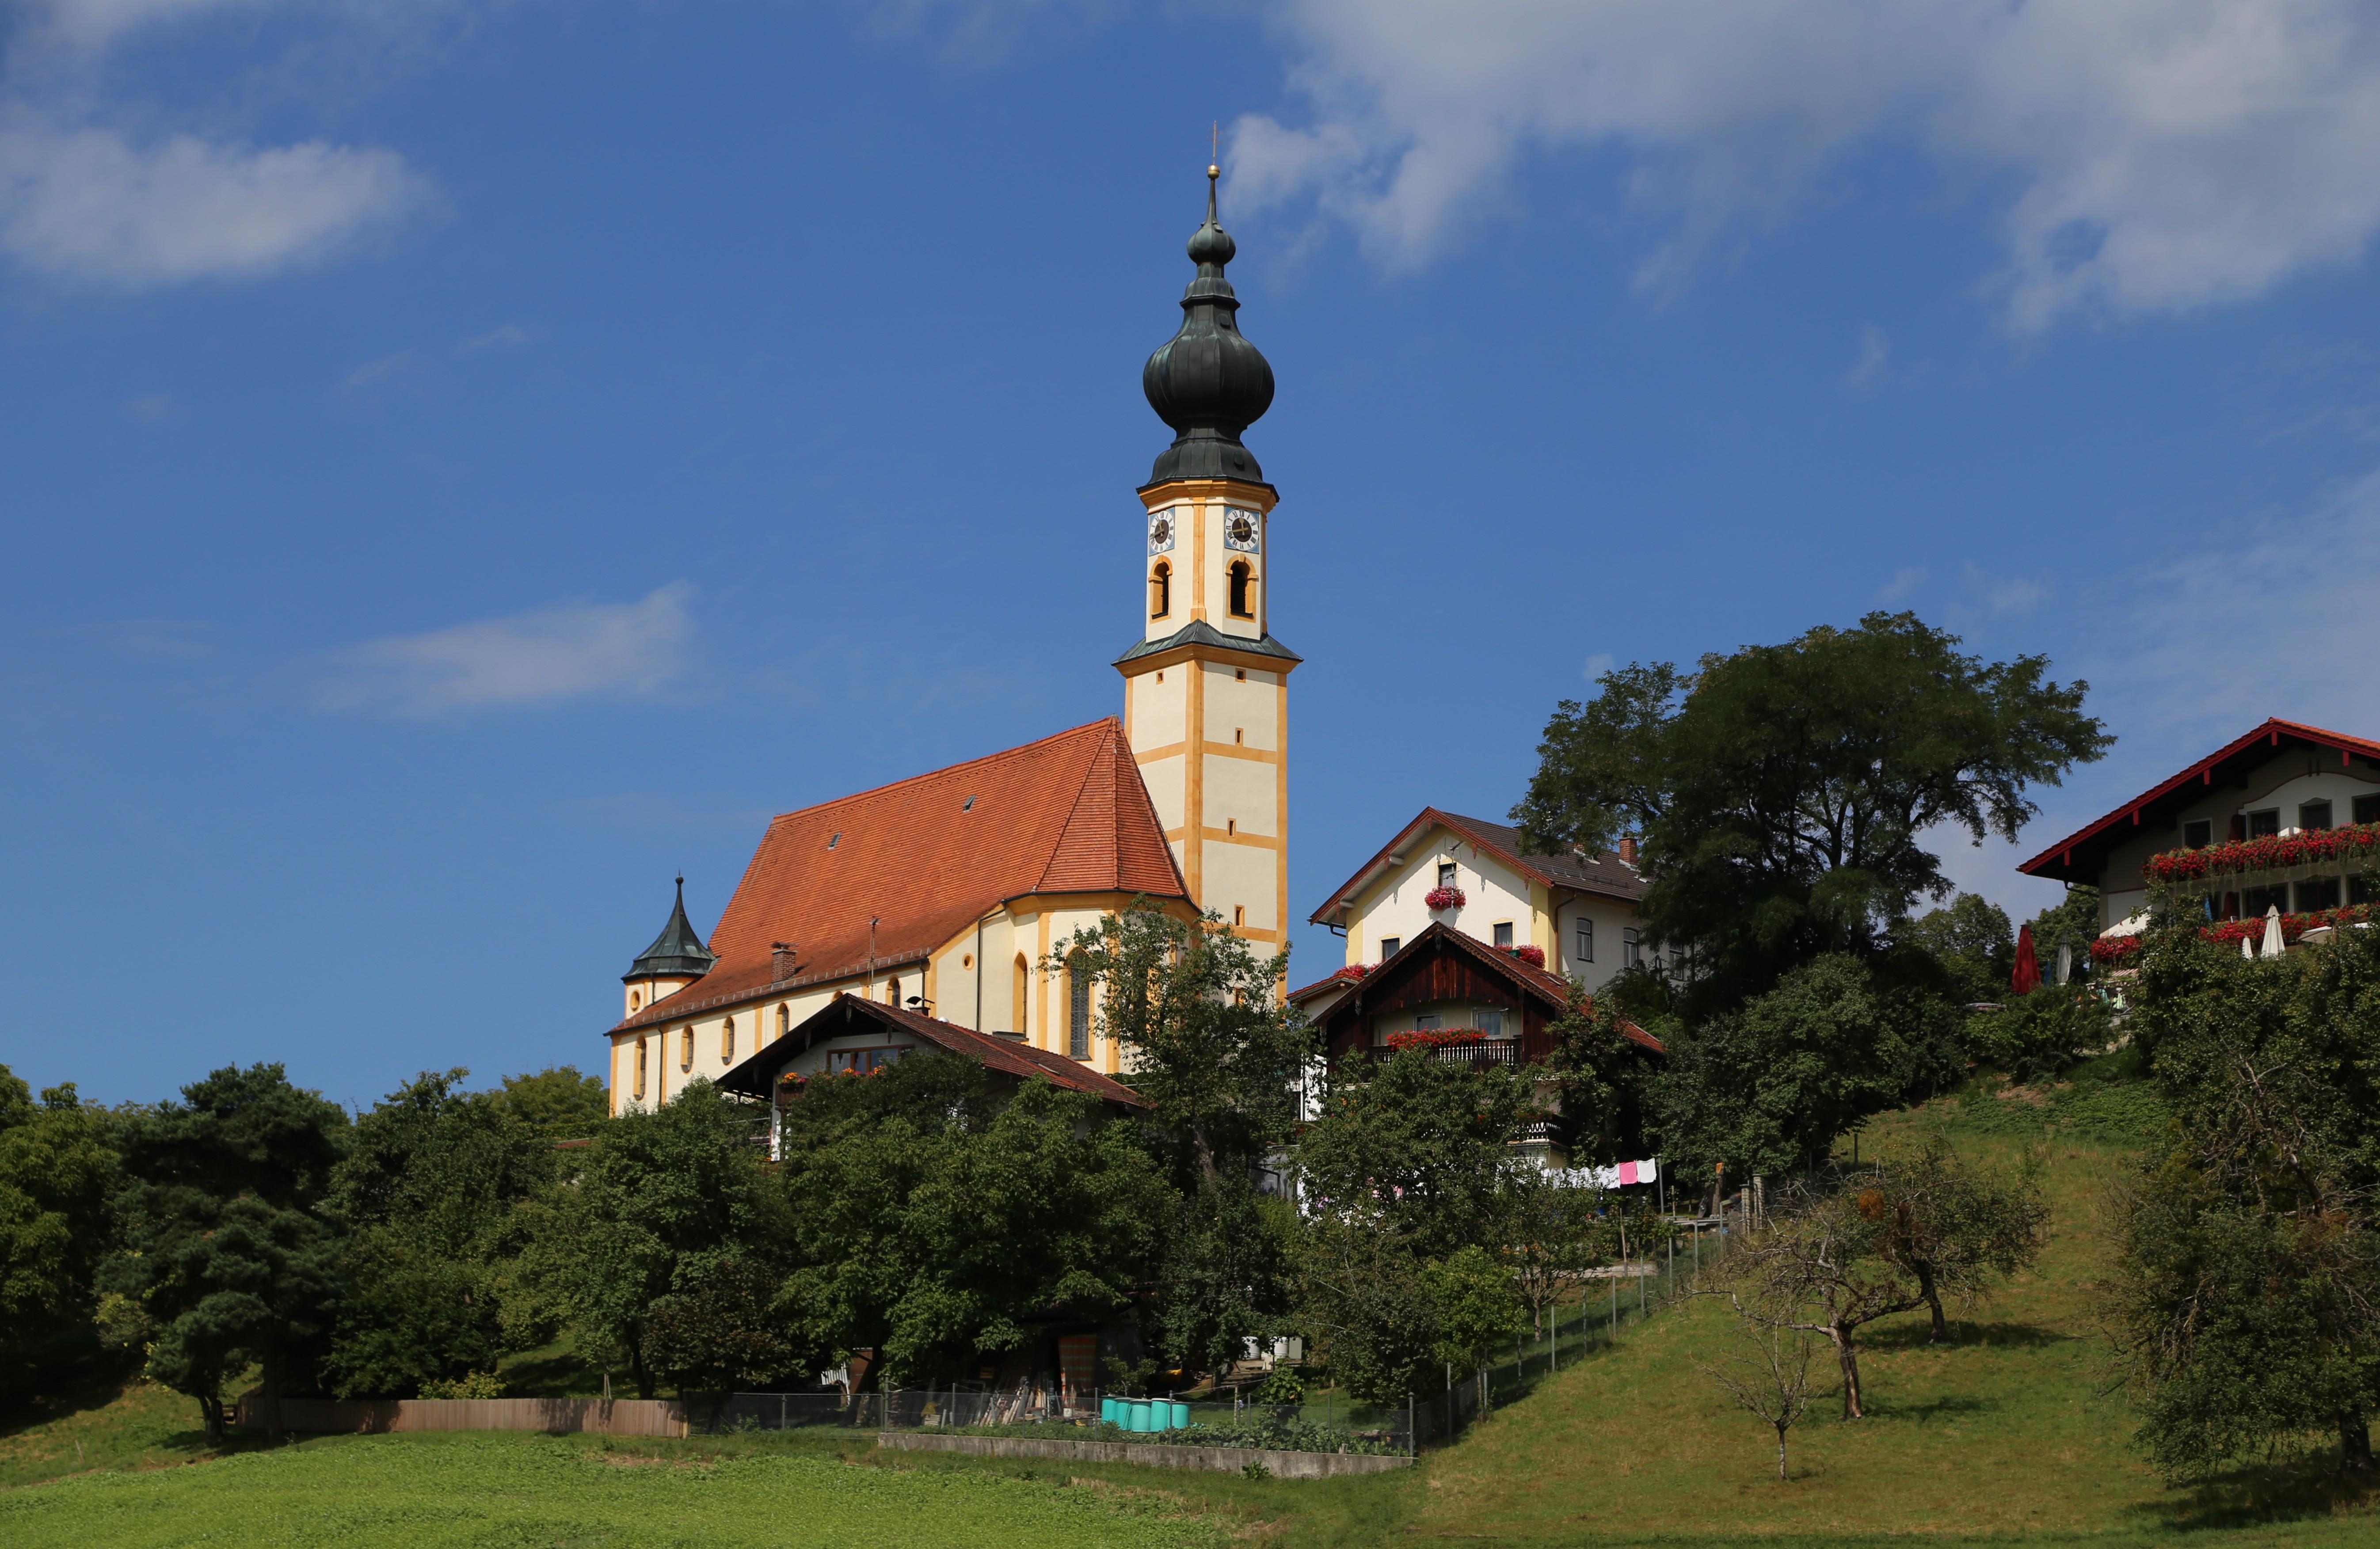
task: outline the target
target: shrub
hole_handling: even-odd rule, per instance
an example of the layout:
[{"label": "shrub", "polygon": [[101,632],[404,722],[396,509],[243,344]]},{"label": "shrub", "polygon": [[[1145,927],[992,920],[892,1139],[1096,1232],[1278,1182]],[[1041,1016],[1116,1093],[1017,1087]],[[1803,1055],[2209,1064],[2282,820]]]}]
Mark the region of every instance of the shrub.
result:
[{"label": "shrub", "polygon": [[1977,1062],[2000,1071],[2022,1085],[2050,1079],[2086,1054],[2103,1050],[2113,1039],[2112,1011],[2097,996],[2083,988],[2046,985],[2032,993],[2010,999],[2002,1010],[1974,1013],[1967,1027],[1969,1052]]}]

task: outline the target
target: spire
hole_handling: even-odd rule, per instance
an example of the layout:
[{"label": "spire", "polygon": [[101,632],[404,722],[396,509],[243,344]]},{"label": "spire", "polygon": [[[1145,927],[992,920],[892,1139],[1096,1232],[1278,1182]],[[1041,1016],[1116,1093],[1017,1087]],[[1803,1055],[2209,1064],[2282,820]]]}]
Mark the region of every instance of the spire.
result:
[{"label": "spire", "polygon": [[1262,469],[1240,440],[1244,430],[1269,409],[1274,393],[1272,371],[1261,353],[1237,331],[1235,317],[1239,303],[1223,270],[1235,255],[1235,244],[1220,224],[1216,207],[1220,164],[1210,164],[1206,219],[1188,240],[1187,254],[1198,267],[1180,303],[1185,315],[1178,334],[1150,357],[1144,369],[1144,392],[1154,411],[1178,433],[1172,445],[1155,461],[1150,484],[1184,478],[1226,478],[1261,484]]},{"label": "spire", "polygon": [[683,904],[683,876],[676,877],[676,900],[670,916],[662,932],[632,965],[623,981],[660,976],[700,977],[708,973],[717,961],[690,925]]}]

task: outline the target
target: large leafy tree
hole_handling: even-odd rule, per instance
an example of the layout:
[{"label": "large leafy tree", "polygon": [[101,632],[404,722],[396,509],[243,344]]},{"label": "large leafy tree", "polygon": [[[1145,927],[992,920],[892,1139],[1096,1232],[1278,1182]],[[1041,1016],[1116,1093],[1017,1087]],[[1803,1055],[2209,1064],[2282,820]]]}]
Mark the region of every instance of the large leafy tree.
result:
[{"label": "large leafy tree", "polygon": [[585,1074],[574,1066],[561,1066],[504,1078],[497,1100],[516,1120],[545,1131],[552,1140],[591,1134],[610,1114],[610,1101],[606,1085],[600,1076]]},{"label": "large leafy tree", "polygon": [[1547,726],[1537,771],[1513,816],[1538,848],[1604,850],[1636,833],[1652,883],[1641,909],[1652,940],[1692,949],[1699,1008],[1729,1005],[1763,991],[1791,965],[1823,952],[1877,953],[1915,902],[1952,892],[1925,836],[1937,827],[2010,839],[2036,809],[2027,792],[2102,754],[2112,739],[2082,708],[2086,685],[2051,681],[2044,657],[1993,663],[1958,650],[1959,639],[1908,614],[1872,613],[1850,630],[1821,625],[1786,643],[1704,657],[1691,675],[1663,662],[1609,672],[1591,702],[1563,701]]},{"label": "large leafy tree", "polygon": [[356,1120],[347,1154],[336,1168],[327,1211],[349,1231],[343,1255],[346,1291],[324,1374],[341,1395],[413,1397],[424,1384],[493,1369],[506,1344],[502,1314],[515,1229],[514,1209],[552,1178],[556,1155],[548,1129],[525,1120],[507,1095],[457,1090],[468,1072],[460,1069],[418,1076]]},{"label": "large leafy tree", "polygon": [[110,1242],[107,1200],[116,1182],[117,1159],[103,1132],[103,1115],[79,1101],[72,1084],[47,1089],[36,1106],[25,1083],[0,1065],[0,1380],[20,1390],[57,1373],[95,1350],[93,1277]]},{"label": "large leafy tree", "polygon": [[647,1338],[657,1305],[708,1288],[726,1265],[748,1264],[781,1271],[792,1236],[785,1201],[753,1142],[753,1114],[698,1081],[655,1111],[632,1110],[606,1123],[589,1144],[567,1154],[576,1160],[552,1186],[518,1208],[525,1242],[516,1265],[519,1289],[505,1308],[518,1339],[533,1338],[557,1318],[573,1324],[589,1349],[629,1364],[641,1397],[653,1398],[660,1377],[651,1360]]},{"label": "large leafy tree", "polygon": [[138,1308],[155,1325],[147,1367],[152,1379],[197,1398],[210,1440],[223,1439],[225,1385],[253,1364],[261,1369],[261,1396],[268,1425],[278,1426],[278,1400],[285,1386],[309,1376],[338,1294],[338,1232],[322,1210],[347,1135],[347,1117],[337,1106],[291,1084],[278,1063],[224,1069],[183,1089],[181,1097],[124,1117],[119,1129],[128,1182],[115,1200],[121,1251],[103,1266],[100,1284]]},{"label": "large leafy tree", "polygon": [[2176,1119],[2121,1201],[2108,1312],[2118,1345],[2145,1413],[2140,1439],[2162,1470],[2175,1478],[2203,1475],[2238,1459],[2335,1438],[2344,1469],[2371,1469],[2370,1419],[2380,1401],[2380,1238],[2374,1203],[2380,1181],[2380,941],[2364,930],[2274,960],[2245,961],[2204,941],[2187,920],[2155,931],[2143,955],[2131,1030]]},{"label": "large leafy tree", "polygon": [[1669,1058],[1648,1081],[1668,1156],[1683,1177],[1707,1183],[1723,1163],[1728,1177],[1784,1176],[1822,1161],[1837,1136],[1868,1115],[1898,1104],[1907,1095],[1941,1089],[1962,1075],[1960,1013],[1948,998],[1848,954],[1830,952],[1789,972],[1769,991],[1672,1038]]},{"label": "large leafy tree", "polygon": [[793,1106],[782,1177],[801,1260],[778,1298],[802,1353],[831,1361],[864,1347],[880,1350],[880,1368],[906,1380],[936,1380],[970,1366],[980,1354],[1011,1351],[1030,1343],[1050,1320],[1102,1317],[1125,1303],[1135,1284],[1149,1278],[1172,1194],[1131,1125],[1104,1118],[1094,1099],[1032,1082],[1003,1103],[984,1096],[979,1069],[957,1058],[924,1056],[876,1074],[816,1080]]}]

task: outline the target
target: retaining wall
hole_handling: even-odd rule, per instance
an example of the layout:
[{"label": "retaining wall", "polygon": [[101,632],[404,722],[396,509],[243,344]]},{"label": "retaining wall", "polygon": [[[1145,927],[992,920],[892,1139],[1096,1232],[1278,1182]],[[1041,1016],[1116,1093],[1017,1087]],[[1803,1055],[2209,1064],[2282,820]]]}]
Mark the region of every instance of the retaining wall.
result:
[{"label": "retaining wall", "polygon": [[1260,1463],[1276,1477],[1316,1478],[1382,1472],[1411,1467],[1414,1460],[1407,1457],[1269,1450],[1252,1448],[1102,1442],[1069,1442],[1017,1437],[929,1434],[912,1432],[880,1432],[877,1445],[892,1449],[949,1452],[976,1456],[1113,1463],[1241,1472],[1249,1463]]},{"label": "retaining wall", "polygon": [[[281,1429],[303,1433],[379,1433],[432,1431],[524,1431],[554,1434],[583,1433],[641,1436],[683,1436],[688,1433],[684,1410],[674,1400],[556,1398],[339,1400],[284,1398],[279,1405]],[[262,1429],[263,1416],[255,1394],[240,1399],[234,1422],[245,1428]]]}]

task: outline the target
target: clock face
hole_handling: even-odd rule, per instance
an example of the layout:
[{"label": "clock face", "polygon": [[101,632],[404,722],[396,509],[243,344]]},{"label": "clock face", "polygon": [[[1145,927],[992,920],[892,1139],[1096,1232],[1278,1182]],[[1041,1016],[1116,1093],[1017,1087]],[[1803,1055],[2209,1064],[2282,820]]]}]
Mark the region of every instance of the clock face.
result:
[{"label": "clock face", "polygon": [[1148,552],[1153,555],[1170,551],[1174,544],[1176,527],[1174,511],[1171,508],[1150,514],[1148,521]]},{"label": "clock face", "polygon": [[1257,551],[1260,519],[1254,512],[1227,508],[1224,522],[1224,539],[1228,549],[1253,553]]}]

